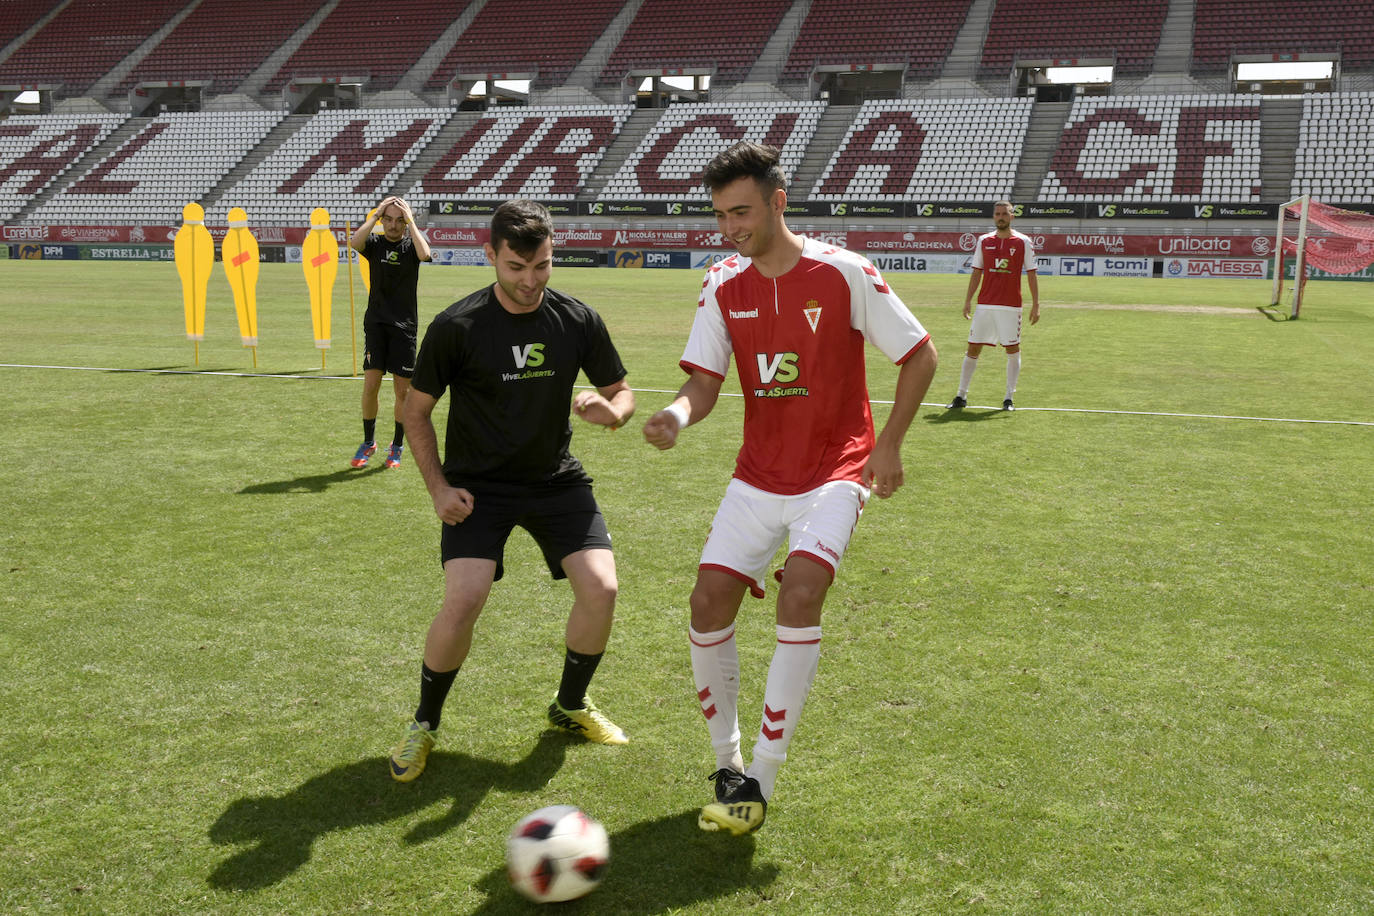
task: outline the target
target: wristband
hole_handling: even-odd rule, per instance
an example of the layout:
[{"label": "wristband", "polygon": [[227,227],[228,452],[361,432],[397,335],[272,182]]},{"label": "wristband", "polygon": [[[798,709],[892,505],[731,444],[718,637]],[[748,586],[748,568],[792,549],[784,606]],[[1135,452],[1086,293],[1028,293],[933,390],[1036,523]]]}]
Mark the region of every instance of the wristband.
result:
[{"label": "wristband", "polygon": [[663,410],[676,418],[679,424],[679,430],[684,429],[688,424],[688,417],[687,412],[682,406],[672,403]]}]

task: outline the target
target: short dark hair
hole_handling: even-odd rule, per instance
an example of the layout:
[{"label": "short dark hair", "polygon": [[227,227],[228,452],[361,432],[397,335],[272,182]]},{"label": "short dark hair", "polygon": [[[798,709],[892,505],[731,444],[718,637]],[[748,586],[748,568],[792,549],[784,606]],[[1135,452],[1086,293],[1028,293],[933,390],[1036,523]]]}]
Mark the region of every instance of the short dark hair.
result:
[{"label": "short dark hair", "polygon": [[490,243],[495,250],[499,250],[503,241],[512,251],[527,257],[537,250],[546,239],[553,239],[554,227],[551,214],[545,206],[535,201],[526,199],[515,199],[501,204],[496,210],[492,218],[490,230]]},{"label": "short dark hair", "polygon": [[778,189],[785,189],[787,184],[786,176],[780,164],[780,151],[769,145],[742,140],[721,152],[708,163],[703,172],[703,183],[708,190],[714,192],[744,177],[752,178],[767,195]]}]

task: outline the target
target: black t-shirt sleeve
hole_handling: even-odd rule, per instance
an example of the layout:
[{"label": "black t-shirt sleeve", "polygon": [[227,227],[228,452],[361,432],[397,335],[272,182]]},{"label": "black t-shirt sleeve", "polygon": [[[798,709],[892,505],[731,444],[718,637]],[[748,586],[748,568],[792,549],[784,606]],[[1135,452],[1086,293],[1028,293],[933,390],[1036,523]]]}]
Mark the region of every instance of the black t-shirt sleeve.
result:
[{"label": "black t-shirt sleeve", "polygon": [[451,379],[455,378],[462,363],[462,332],[456,323],[442,313],[434,319],[427,329],[418,353],[414,373],[410,383],[412,387],[436,399],[442,398]]},{"label": "black t-shirt sleeve", "polygon": [[588,347],[583,367],[589,381],[598,388],[608,386],[623,379],[627,373],[605,325],[599,314],[588,307],[588,319],[586,329],[588,340]]}]

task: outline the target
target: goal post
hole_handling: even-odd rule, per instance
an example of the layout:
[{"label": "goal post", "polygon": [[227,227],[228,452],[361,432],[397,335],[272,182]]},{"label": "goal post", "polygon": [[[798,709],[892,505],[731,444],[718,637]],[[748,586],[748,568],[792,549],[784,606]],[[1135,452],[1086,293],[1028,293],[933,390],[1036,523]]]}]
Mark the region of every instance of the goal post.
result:
[{"label": "goal post", "polygon": [[[1358,273],[1374,265],[1374,214],[1347,210],[1327,204],[1304,195],[1280,206],[1276,228],[1274,274],[1270,306],[1278,305],[1282,297],[1285,254],[1296,255],[1290,317],[1299,317],[1309,267],[1315,268],[1328,275],[1346,275]],[[1293,237],[1287,237],[1285,225],[1289,219],[1296,219],[1297,231]]]},{"label": "goal post", "polygon": [[1271,306],[1279,304],[1283,293],[1284,269],[1284,257],[1287,248],[1284,235],[1285,225],[1290,209],[1297,208],[1297,233],[1292,245],[1296,250],[1295,275],[1290,317],[1295,318],[1299,315],[1306,268],[1305,256],[1308,222],[1311,200],[1310,195],[1303,195],[1281,205],[1278,211],[1274,250],[1274,261]]}]

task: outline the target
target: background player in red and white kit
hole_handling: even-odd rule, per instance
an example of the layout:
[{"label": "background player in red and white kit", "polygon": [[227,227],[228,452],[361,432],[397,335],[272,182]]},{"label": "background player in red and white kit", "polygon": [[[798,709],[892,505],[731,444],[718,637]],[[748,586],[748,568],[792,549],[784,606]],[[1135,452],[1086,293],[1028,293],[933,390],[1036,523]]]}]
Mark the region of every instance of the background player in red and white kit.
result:
[{"label": "background player in red and white kit", "polygon": [[977,306],[973,313],[967,352],[962,364],[958,391],[948,408],[961,409],[967,405],[967,395],[981,350],[985,345],[1004,346],[1008,355],[1004,410],[1013,410],[1013,397],[1021,366],[1020,347],[1022,300],[1021,291],[1021,273],[1025,271],[1032,298],[1030,322],[1035,325],[1039,319],[1039,299],[1034,248],[1029,237],[1011,228],[1013,215],[1011,202],[1004,200],[995,203],[994,214],[995,231],[979,236],[972,263],[972,271],[963,307],[963,315],[968,320],[974,295],[978,293]]},{"label": "background player in red and white kit", "polygon": [[[690,651],[695,685],[717,760],[714,802],[701,809],[700,828],[742,834],[759,828],[818,666],[823,602],[870,493],[886,499],[904,484],[901,444],[935,372],[937,355],[927,333],[866,258],[792,233],[785,224],[786,182],[775,148],[748,142],[736,144],[713,159],[704,172],[719,227],[739,252],[708,271],[681,366],[690,375],[672,403],[645,422],[644,437],[661,450],[673,447],[682,428],[705,417],[713,409],[733,355],[745,398],[744,434],[736,468],[711,527],[691,597]],[[775,646],[765,688],[761,725],[748,770],[743,766],[738,721],[739,660],[734,624],[745,592],[764,597],[767,568],[784,539],[789,547],[777,597]],[[900,366],[892,410],[881,434],[875,438],[865,375],[865,339]]]}]

